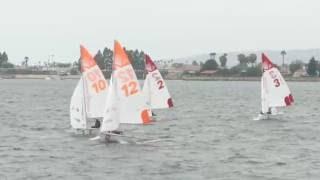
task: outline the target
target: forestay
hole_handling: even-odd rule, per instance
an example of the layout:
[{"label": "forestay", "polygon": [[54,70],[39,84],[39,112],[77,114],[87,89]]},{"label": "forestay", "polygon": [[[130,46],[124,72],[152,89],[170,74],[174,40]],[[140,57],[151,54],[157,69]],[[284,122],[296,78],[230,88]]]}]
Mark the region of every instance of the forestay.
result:
[{"label": "forestay", "polygon": [[262,54],[262,61],[263,73],[261,81],[261,93],[262,111],[263,113],[267,113],[269,108],[276,107],[283,107],[292,105],[294,101],[291,93],[289,89],[287,84],[279,71],[273,64],[266,56],[265,54]]},{"label": "forestay", "polygon": [[163,78],[160,72],[154,63],[148,55],[146,55],[145,58],[145,68],[147,71],[147,75],[144,84],[143,88],[143,92],[147,100],[147,103],[151,109],[158,109],[169,108],[173,107],[173,102]]}]

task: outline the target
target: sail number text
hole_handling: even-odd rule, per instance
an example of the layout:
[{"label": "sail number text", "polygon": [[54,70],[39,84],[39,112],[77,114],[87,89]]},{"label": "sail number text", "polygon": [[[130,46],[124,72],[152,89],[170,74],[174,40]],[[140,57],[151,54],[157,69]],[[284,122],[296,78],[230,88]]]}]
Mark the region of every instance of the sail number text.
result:
[{"label": "sail number text", "polygon": [[135,94],[138,93],[138,82],[135,80],[134,75],[135,71],[134,73],[133,69],[120,69],[116,75],[119,79],[122,85],[121,84],[121,89],[122,89],[124,93],[127,97]]},{"label": "sail number text", "polygon": [[164,88],[164,83],[162,79],[157,72],[156,72],[152,74],[152,76],[155,80],[158,86],[158,88],[159,90]]},{"label": "sail number text", "polygon": [[270,71],[269,73],[271,77],[273,80],[273,82],[275,87],[279,87],[280,86],[280,82],[277,76],[274,71]]},{"label": "sail number text", "polygon": [[102,91],[106,88],[106,82],[102,76],[102,75],[98,69],[94,69],[93,71],[89,71],[87,74],[87,76],[90,82],[92,82],[92,87],[96,93],[98,93]]}]

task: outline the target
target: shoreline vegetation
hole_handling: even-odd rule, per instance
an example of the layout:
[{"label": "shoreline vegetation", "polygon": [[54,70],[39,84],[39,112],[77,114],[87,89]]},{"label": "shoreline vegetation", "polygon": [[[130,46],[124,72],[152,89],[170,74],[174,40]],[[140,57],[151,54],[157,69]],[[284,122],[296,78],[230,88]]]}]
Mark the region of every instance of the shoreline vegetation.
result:
[{"label": "shoreline vegetation", "polygon": [[[182,77],[182,80],[189,81],[261,81],[261,77]],[[316,77],[285,77],[283,78],[287,81],[300,82],[320,82],[320,78]]]},{"label": "shoreline vegetation", "polygon": [[[7,79],[28,80],[36,79],[41,80],[76,80],[80,79],[80,75],[68,75],[64,76],[58,75],[45,75],[37,74],[39,75],[29,74],[17,74],[3,75],[4,74],[0,75],[0,79]],[[183,76],[180,78],[166,78],[166,80],[175,80],[194,81],[261,81],[261,77],[213,77],[193,76]],[[287,76],[283,78],[287,81],[298,82],[320,82],[320,78],[318,77],[289,77]],[[142,80],[144,79],[139,79]]]},{"label": "shoreline vegetation", "polygon": [[[208,53],[208,59],[204,62],[194,59],[190,64],[188,60],[184,63],[178,63],[173,60],[156,60],[154,61],[165,80],[173,80],[200,81],[260,81],[262,73],[261,70],[261,64],[258,59],[258,55],[254,53],[239,53],[237,56],[238,64],[232,67],[227,66],[228,58],[228,54],[224,53],[217,57],[215,52]],[[80,64],[79,60],[75,61],[72,63],[64,63],[53,60],[54,55],[50,55],[48,61],[35,63],[33,60],[26,56],[20,65],[14,65],[9,62],[9,58],[6,52],[0,53],[0,79],[44,79],[48,80],[53,79],[59,80],[68,79],[80,79]],[[279,69],[281,73],[287,81],[295,81],[318,82],[320,81],[320,61],[315,59],[312,55],[310,59],[290,59],[290,61],[286,59],[287,52],[283,50],[278,55],[282,57],[282,65],[273,64]],[[102,71],[106,79],[110,78],[112,71],[112,67],[113,51],[106,46],[103,51],[99,50],[94,57],[97,64]],[[146,54],[140,50],[128,50],[124,48],[132,64],[138,79],[143,80],[146,75],[144,58]],[[33,65],[29,64],[33,61]],[[310,61],[304,64],[308,60]],[[287,64],[285,62],[291,62]]]}]

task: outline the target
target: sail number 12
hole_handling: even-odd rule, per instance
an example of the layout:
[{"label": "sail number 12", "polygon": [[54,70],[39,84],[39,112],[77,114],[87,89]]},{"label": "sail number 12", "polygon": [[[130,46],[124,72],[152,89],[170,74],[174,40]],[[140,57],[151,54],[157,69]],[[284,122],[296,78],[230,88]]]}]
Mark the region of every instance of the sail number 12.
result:
[{"label": "sail number 12", "polygon": [[135,94],[139,92],[138,86],[138,82],[134,79],[134,74],[133,69],[123,69],[118,71],[117,76],[120,80],[121,84],[122,82],[121,89],[122,89],[124,93],[127,97]]}]

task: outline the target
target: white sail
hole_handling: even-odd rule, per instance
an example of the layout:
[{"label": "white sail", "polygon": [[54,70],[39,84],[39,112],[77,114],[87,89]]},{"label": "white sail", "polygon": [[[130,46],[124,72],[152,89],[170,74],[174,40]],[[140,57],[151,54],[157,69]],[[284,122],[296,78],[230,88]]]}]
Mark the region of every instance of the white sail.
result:
[{"label": "white sail", "polygon": [[268,102],[267,101],[266,92],[265,87],[266,89],[266,81],[264,77],[262,75],[261,82],[261,109],[262,113],[267,113],[269,108]]},{"label": "white sail", "polygon": [[118,128],[120,124],[119,113],[120,115],[119,108],[119,103],[118,105],[119,100],[118,98],[117,91],[116,86],[117,88],[117,82],[112,80],[112,78],[111,76],[110,82],[107,99],[106,100],[106,105],[105,110],[103,116],[103,122],[100,128],[101,133],[102,132],[106,132],[111,131],[118,129]]},{"label": "white sail", "polygon": [[173,107],[173,102],[163,78],[160,72],[157,68],[156,66],[148,55],[146,55],[145,64],[147,72],[147,75],[144,84],[143,88],[143,92],[147,100],[147,103],[151,109],[158,109],[169,108]]},{"label": "white sail", "polygon": [[86,129],[87,125],[86,118],[83,101],[84,100],[83,91],[83,81],[84,80],[80,79],[75,89],[71,98],[70,109],[70,120],[72,128],[77,129]]},{"label": "white sail", "polygon": [[294,101],[290,91],[287,84],[279,71],[264,54],[262,54],[262,58],[263,72],[261,85],[262,111],[263,113],[267,112],[269,108],[278,107],[283,107],[292,105]]},{"label": "white sail", "polygon": [[138,80],[131,64],[125,52],[119,43],[115,40],[114,51],[114,57],[112,79],[112,88],[110,89],[111,93],[107,100],[106,109],[104,112],[104,117],[101,129],[101,132],[111,131],[116,129],[119,125],[119,123],[140,124],[145,124],[150,122],[150,118],[146,106],[145,100],[140,89]]},{"label": "white sail", "polygon": [[100,69],[97,65],[95,61],[87,50],[82,46],[80,46],[81,57],[80,59],[82,75],[75,89],[71,99],[70,108],[70,119],[72,128],[77,129],[88,129],[88,118],[99,118],[103,117],[103,113],[105,106],[107,94],[108,85]]},{"label": "white sail", "polygon": [[105,106],[108,88],[108,84],[102,72],[98,66],[95,61],[86,49],[82,46],[81,47],[81,57],[82,75],[84,82],[84,93],[85,99],[86,113],[88,118],[96,118],[103,117],[103,112],[105,108]]},{"label": "white sail", "polygon": [[[108,88],[107,82],[98,66],[97,66],[83,73],[85,91],[84,95],[85,95],[86,104],[87,116],[90,118],[95,118],[102,117],[103,115],[103,109],[104,111],[106,101],[105,100],[107,96],[107,92]],[[90,80],[90,73],[95,73],[97,76],[97,80]]]},{"label": "white sail", "polygon": [[132,76],[128,79],[131,79],[130,82],[122,81],[121,79],[117,80],[118,85],[117,89],[119,93],[118,94],[120,101],[119,100],[120,112],[121,116],[120,121],[121,123],[136,124],[140,124],[149,123],[149,118],[148,107],[146,103],[144,95],[143,95],[141,90],[139,84],[132,66],[129,64],[117,70],[115,70],[115,75],[126,74],[127,77]]}]

